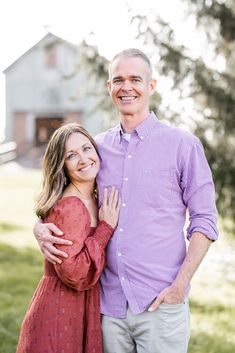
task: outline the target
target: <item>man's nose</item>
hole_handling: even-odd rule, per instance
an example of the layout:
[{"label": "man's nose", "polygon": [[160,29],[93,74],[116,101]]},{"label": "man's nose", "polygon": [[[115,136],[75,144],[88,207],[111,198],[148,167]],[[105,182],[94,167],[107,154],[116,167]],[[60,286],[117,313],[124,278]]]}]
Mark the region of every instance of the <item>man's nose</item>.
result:
[{"label": "man's nose", "polygon": [[130,80],[124,80],[123,82],[122,89],[125,90],[131,90],[132,88],[132,86]]}]

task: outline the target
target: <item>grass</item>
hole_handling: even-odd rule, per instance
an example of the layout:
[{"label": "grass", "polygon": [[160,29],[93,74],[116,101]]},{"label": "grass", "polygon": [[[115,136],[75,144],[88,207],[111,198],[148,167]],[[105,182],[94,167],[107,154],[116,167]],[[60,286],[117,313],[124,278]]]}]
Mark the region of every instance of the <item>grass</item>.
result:
[{"label": "grass", "polygon": [[1,236],[0,241],[19,247],[30,246],[36,246],[36,242],[32,234],[32,228],[35,221],[35,217],[33,211],[35,198],[39,192],[41,180],[41,175],[40,171],[32,169],[24,169],[14,162],[1,166],[0,167],[0,197],[1,201],[0,206],[0,232]]},{"label": "grass", "polygon": [[[0,353],[14,353],[16,347],[20,325],[35,289],[43,271],[43,259],[38,249],[36,241],[32,234],[32,229],[35,219],[33,212],[34,199],[39,189],[40,183],[40,172],[32,169],[22,169],[14,163],[0,167],[0,195],[1,199],[0,212],[1,217],[0,226],[0,343]],[[235,347],[235,270],[235,241],[222,236],[221,239],[213,245],[203,263],[193,279],[190,296],[191,316],[191,336],[189,353],[235,353]]]},{"label": "grass", "polygon": [[235,241],[231,239],[221,237],[217,242],[213,244],[206,257],[194,277],[192,283],[192,287],[190,295],[191,317],[191,337],[189,353],[235,353],[235,287]]},{"label": "grass", "polygon": [[38,250],[30,248],[16,248],[0,242],[0,251],[1,255],[0,260],[0,285],[1,289],[0,296],[0,352],[5,353],[11,353],[15,352],[18,339],[19,328],[31,297],[42,274],[42,257]]}]

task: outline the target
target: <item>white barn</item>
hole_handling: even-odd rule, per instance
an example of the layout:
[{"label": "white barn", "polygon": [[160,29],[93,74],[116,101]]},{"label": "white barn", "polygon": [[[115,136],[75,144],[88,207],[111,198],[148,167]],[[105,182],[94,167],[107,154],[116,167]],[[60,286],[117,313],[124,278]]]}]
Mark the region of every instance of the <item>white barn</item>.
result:
[{"label": "white barn", "polygon": [[81,59],[80,51],[80,47],[72,44],[50,33],[49,33],[19,58],[4,71],[6,79],[6,138],[4,142],[15,141],[19,152],[27,152],[30,148],[40,146],[46,143],[52,132],[60,125],[67,122],[79,122],[89,130],[93,135],[107,128],[109,119],[106,113],[96,109],[97,98],[89,93],[93,90],[97,90],[96,82],[88,76],[85,66]]}]

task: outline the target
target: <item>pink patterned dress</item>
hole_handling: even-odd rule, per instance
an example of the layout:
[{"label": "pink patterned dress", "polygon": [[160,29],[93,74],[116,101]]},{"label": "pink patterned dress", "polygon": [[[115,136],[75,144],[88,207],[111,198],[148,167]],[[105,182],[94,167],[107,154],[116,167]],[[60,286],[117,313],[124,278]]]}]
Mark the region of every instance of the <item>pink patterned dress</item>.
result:
[{"label": "pink patterned dress", "polygon": [[102,220],[96,228],[91,228],[89,212],[83,202],[75,196],[69,196],[61,199],[57,202],[50,214],[44,221],[53,223],[63,231],[63,238],[74,241],[72,246],[57,245],[57,248],[68,253],[68,258],[63,260],[62,265],[54,265],[45,260],[45,270],[30,304],[22,324],[16,353],[102,353],[102,344],[100,318],[100,308],[99,277],[105,265],[105,248],[113,232],[112,227]]}]

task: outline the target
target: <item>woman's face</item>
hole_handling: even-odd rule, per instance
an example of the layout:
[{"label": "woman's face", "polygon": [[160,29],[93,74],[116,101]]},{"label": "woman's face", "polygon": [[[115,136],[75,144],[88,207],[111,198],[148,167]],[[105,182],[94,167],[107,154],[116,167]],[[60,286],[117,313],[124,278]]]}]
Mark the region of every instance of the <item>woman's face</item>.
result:
[{"label": "woman's face", "polygon": [[94,181],[98,172],[100,167],[100,163],[98,155],[94,147],[89,139],[81,133],[77,132],[71,134],[68,139],[66,143],[65,162],[65,166],[67,174],[71,181],[72,182],[81,182]]}]

